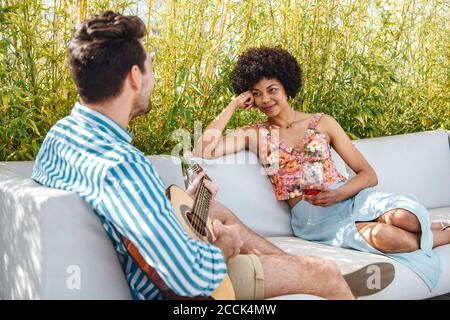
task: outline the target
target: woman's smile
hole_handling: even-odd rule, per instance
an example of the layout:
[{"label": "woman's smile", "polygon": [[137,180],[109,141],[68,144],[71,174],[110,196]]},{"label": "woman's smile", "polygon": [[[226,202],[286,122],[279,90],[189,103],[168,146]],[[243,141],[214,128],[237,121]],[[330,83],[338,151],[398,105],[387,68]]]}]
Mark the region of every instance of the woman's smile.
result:
[{"label": "woman's smile", "polygon": [[274,103],[272,104],[267,106],[263,106],[262,108],[263,112],[266,112],[264,113],[268,114],[272,113],[275,108],[275,106],[278,104]]}]

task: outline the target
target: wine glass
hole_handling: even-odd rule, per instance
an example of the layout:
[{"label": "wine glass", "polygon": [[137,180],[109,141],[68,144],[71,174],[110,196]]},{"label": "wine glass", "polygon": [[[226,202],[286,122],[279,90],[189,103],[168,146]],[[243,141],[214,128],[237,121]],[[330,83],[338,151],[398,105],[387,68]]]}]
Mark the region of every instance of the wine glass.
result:
[{"label": "wine glass", "polygon": [[[322,185],[324,182],[324,175],[323,164],[320,162],[317,161],[313,162],[304,162],[302,170],[300,177],[300,187],[304,195],[318,195],[321,191]],[[313,225],[312,217],[312,213],[311,212],[312,208],[309,208],[307,215],[307,225]]]},{"label": "wine glass", "polygon": [[300,187],[304,195],[317,195],[321,190],[322,185],[324,181],[324,175],[323,164],[318,161],[313,162],[305,162],[302,167],[302,170],[300,178]]}]

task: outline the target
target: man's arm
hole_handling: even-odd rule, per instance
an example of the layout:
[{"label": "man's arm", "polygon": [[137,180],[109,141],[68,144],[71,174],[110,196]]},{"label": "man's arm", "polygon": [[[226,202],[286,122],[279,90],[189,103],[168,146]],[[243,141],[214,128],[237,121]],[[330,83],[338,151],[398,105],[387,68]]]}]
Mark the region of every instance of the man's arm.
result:
[{"label": "man's arm", "polygon": [[222,282],[227,270],[221,251],[213,245],[192,239],[185,233],[173,212],[172,207],[165,194],[162,182],[155,172],[151,163],[142,161],[129,163],[125,162],[115,166],[108,171],[105,178],[100,201],[95,204],[96,210],[115,226],[118,231],[135,245],[147,263],[153,267],[164,281],[176,294],[186,296],[209,295]]}]

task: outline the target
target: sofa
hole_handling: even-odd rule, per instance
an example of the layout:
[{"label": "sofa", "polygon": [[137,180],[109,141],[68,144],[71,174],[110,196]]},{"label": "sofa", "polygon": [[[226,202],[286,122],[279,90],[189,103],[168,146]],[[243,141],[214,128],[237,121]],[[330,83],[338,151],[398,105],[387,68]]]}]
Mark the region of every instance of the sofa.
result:
[{"label": "sofa", "polygon": [[[131,299],[127,283],[109,239],[90,207],[74,193],[44,187],[30,179],[33,162],[0,162],[0,299]],[[289,254],[319,256],[333,259],[345,274],[373,262],[391,262],[395,268],[395,279],[389,286],[375,294],[359,299],[426,299],[450,293],[450,244],[435,249],[441,260],[442,275],[437,286],[432,292],[415,273],[395,261],[383,256],[317,244],[294,237],[290,224],[290,213],[286,204],[275,199],[270,182],[260,168],[257,157],[250,152],[243,152],[212,160],[193,159],[203,166],[220,190],[216,198],[228,207],[251,228]],[[431,131],[417,133],[353,141],[377,172],[379,182],[376,188],[387,192],[415,194],[429,210],[431,221],[450,220],[450,153],[448,131]],[[185,181],[179,158],[167,155],[149,156],[166,185],[175,184],[184,187]],[[354,174],[333,150],[333,158],[340,172],[348,176]],[[278,297],[274,299],[321,299],[312,295],[298,294]]]}]

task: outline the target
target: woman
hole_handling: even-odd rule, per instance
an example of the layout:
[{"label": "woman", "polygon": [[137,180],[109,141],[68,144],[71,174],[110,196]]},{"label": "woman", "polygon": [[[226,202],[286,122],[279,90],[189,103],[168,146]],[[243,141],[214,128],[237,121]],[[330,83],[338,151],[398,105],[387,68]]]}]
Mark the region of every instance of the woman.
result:
[{"label": "woman", "polygon": [[[332,116],[320,114],[310,114],[293,110],[288,100],[294,98],[301,86],[301,69],[295,58],[285,50],[279,47],[250,48],[240,56],[232,73],[232,83],[235,93],[239,94],[207,128],[201,138],[197,155],[207,158],[218,157],[245,149],[255,152],[266,169],[274,188],[277,200],[287,201],[292,213],[291,225],[296,236],[326,244],[386,255],[405,264],[417,273],[432,290],[438,282],[440,271],[440,261],[431,248],[450,243],[450,229],[448,224],[430,222],[427,210],[411,195],[393,195],[375,191],[372,187],[378,183],[376,173],[360,152],[356,149],[342,128]],[[240,128],[222,136],[223,131],[235,111],[239,108],[246,110],[254,106],[267,115],[267,121]],[[317,195],[302,195],[300,177],[306,165],[311,163],[320,164],[323,169],[324,183]],[[356,174],[349,180],[336,169],[331,156],[331,146]]]}]

